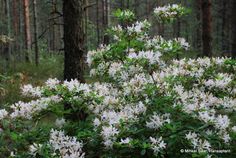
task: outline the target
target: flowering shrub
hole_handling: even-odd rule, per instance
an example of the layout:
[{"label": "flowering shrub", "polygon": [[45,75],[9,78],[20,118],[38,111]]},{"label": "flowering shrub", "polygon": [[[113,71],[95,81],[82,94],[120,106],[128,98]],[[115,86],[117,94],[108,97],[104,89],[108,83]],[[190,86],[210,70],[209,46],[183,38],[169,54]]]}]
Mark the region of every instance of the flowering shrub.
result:
[{"label": "flowering shrub", "polygon": [[[236,61],[229,58],[208,58],[186,59],[177,60],[172,58],[177,54],[185,52],[190,46],[182,37],[171,40],[166,40],[159,36],[151,37],[147,33],[151,25],[147,20],[123,26],[118,25],[110,30],[115,42],[106,46],[102,46],[96,50],[88,52],[87,62],[91,69],[90,73],[91,77],[96,77],[98,81],[90,84],[81,83],[76,80],[62,82],[56,79],[49,79],[42,88],[29,85],[22,86],[22,94],[32,99],[28,102],[19,102],[6,109],[0,110],[1,132],[1,150],[10,153],[12,157],[60,157],[67,158],[90,157],[208,157],[220,155],[211,151],[219,149],[231,150],[230,156],[235,150],[234,142],[236,137],[236,130],[234,113],[236,109],[236,97],[235,79]],[[56,120],[46,125],[41,121],[45,116],[54,118]],[[195,153],[181,153],[182,149],[199,150]],[[129,10],[117,16],[121,16],[120,20],[128,20],[122,16],[128,14],[133,16]]]}]

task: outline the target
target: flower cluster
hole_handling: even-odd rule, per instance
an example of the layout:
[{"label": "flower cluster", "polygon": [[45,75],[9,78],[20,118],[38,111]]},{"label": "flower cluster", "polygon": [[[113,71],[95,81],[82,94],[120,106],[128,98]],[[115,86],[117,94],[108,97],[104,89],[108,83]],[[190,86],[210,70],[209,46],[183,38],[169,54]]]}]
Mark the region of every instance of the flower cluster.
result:
[{"label": "flower cluster", "polygon": [[163,22],[164,21],[171,21],[182,16],[182,15],[186,14],[186,9],[180,5],[176,4],[174,4],[170,5],[156,8],[154,9],[154,13],[157,18],[161,21]]},{"label": "flower cluster", "polygon": [[51,103],[52,104],[59,103],[61,100],[62,99],[58,96],[53,96],[46,98],[44,97],[37,100],[34,100],[30,102],[26,103],[21,101],[12,105],[11,108],[13,111],[10,115],[11,118],[19,118],[32,119],[33,116],[36,115],[42,111],[47,109]]},{"label": "flower cluster", "polygon": [[190,133],[186,134],[186,139],[189,140],[192,144],[194,148],[195,149],[202,150],[206,149],[204,150],[210,150],[211,148],[211,147],[210,143],[206,140],[200,139],[197,134],[193,132],[194,133],[188,132]]},{"label": "flower cluster", "polygon": [[123,11],[119,9],[115,12],[115,16],[120,20],[124,22],[132,20],[131,21],[135,18],[135,15],[132,11],[128,10],[123,10]]},{"label": "flower cluster", "polygon": [[161,116],[157,115],[159,114],[155,114],[150,118],[150,122],[149,123],[148,121],[146,126],[149,128],[153,129],[157,129],[161,127],[162,126],[164,125],[162,124],[169,123],[170,123],[169,114],[165,114]]},{"label": "flower cluster", "polygon": [[8,113],[5,109],[1,109],[3,110],[0,110],[0,120],[4,119],[8,114]]},{"label": "flower cluster", "polygon": [[147,20],[145,20],[141,22],[135,22],[137,23],[133,24],[132,25],[127,27],[128,34],[130,35],[135,34],[139,34],[145,32],[145,30],[149,29],[151,25]]},{"label": "flower cluster", "polygon": [[157,64],[160,60],[161,54],[160,52],[146,51],[140,51],[138,54],[134,53],[129,53],[128,58],[133,59],[145,59],[151,64]]},{"label": "flower cluster", "polygon": [[150,136],[151,148],[154,152],[156,154],[157,154],[162,150],[166,148],[166,144],[162,139],[162,137],[161,137],[158,139],[151,137]]},{"label": "flower cluster", "polygon": [[180,52],[184,50],[188,50],[190,46],[188,42],[183,38],[177,38],[173,40],[166,40],[164,39],[160,36],[155,36],[152,38],[148,39],[146,43],[145,44],[147,48],[147,49],[151,49],[165,53],[169,53],[173,51],[178,52]]},{"label": "flower cluster", "polygon": [[34,143],[34,144],[29,146],[29,151],[30,155],[31,155],[35,157],[38,152],[39,152],[42,147],[42,144],[38,144]]},{"label": "flower cluster", "polygon": [[42,89],[41,91],[40,87],[34,87],[30,84],[26,85],[25,85],[21,87],[21,91],[22,95],[32,97],[41,97],[42,95]]},{"label": "flower cluster", "polygon": [[53,148],[55,153],[59,152],[60,156],[60,157],[65,158],[84,158],[85,154],[82,150],[83,146],[84,145],[80,142],[78,142],[76,138],[65,135],[63,131],[59,131],[55,130],[52,129],[50,134],[50,138],[49,142],[50,144]]}]

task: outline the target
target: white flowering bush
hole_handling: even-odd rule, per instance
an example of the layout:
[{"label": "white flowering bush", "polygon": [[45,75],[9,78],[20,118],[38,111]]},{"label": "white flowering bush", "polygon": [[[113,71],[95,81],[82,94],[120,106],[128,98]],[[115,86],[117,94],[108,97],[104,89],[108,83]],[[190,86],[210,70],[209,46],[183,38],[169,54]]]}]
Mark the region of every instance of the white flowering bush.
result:
[{"label": "white flowering bush", "polygon": [[[93,51],[88,52],[87,62],[91,69],[90,74],[92,78],[96,78],[96,82],[90,83],[81,83],[75,79],[70,81],[60,81],[56,79],[49,79],[42,88],[29,85],[22,86],[22,94],[31,100],[27,102],[21,101],[5,109],[0,109],[0,152],[12,157],[57,157],[68,158],[91,157],[209,157],[231,157],[235,151],[236,128],[235,123],[236,97],[236,72],[236,61],[229,58],[212,58],[182,59],[178,60],[173,58],[177,54],[185,53],[189,48],[189,44],[182,38],[178,38],[171,40],[166,40],[159,36],[151,37],[148,32],[151,25],[147,20],[130,23],[134,16],[132,12],[127,11],[116,14],[123,23],[129,21],[130,24],[123,26],[119,25],[110,29],[115,41],[108,45],[104,45]],[[212,151],[222,149],[231,152],[220,154]],[[195,150],[199,152],[184,153],[182,149]],[[45,119],[54,120],[45,124]],[[132,19],[125,19],[127,13]]]},{"label": "white flowering bush", "polygon": [[171,22],[178,18],[179,18],[184,15],[186,15],[189,11],[184,7],[182,5],[174,4],[170,5],[169,3],[169,5],[161,7],[159,7],[155,8],[154,13],[154,14],[160,22],[164,23],[167,22]]}]

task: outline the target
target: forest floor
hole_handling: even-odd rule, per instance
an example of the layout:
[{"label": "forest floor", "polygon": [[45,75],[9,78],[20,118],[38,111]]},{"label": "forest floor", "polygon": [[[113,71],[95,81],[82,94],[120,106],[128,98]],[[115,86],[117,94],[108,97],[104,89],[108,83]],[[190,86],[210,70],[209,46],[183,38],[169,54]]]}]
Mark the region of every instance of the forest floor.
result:
[{"label": "forest floor", "polygon": [[55,56],[50,56],[42,58],[38,67],[33,63],[16,63],[8,68],[6,72],[4,72],[0,69],[0,108],[2,107],[1,106],[10,105],[23,99],[21,95],[20,94],[20,87],[23,85],[27,84],[31,84],[35,86],[39,86],[43,84],[48,78],[54,78],[63,79],[63,56],[61,55],[57,55]]}]

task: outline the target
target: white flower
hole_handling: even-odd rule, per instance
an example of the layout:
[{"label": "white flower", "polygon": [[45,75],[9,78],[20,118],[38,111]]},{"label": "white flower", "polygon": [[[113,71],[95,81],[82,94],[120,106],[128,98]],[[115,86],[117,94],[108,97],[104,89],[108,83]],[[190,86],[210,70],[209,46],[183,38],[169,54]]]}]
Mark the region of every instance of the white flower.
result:
[{"label": "white flower", "polygon": [[232,129],[233,132],[236,132],[236,126],[233,126]]},{"label": "white flower", "polygon": [[165,20],[175,18],[182,15],[184,9],[181,5],[175,4],[171,4],[173,5],[169,5],[161,7],[155,8],[154,11],[155,16],[161,20],[167,19]]},{"label": "white flower", "polygon": [[38,144],[34,143],[34,144],[29,146],[29,151],[31,155],[36,156],[37,153],[41,150],[42,146],[42,144]]},{"label": "white flower", "polygon": [[131,59],[147,59],[151,65],[152,64],[159,63],[160,61],[160,57],[163,55],[159,52],[154,52],[151,50],[149,51],[141,51],[137,53],[139,54],[133,53],[129,53],[128,57]]},{"label": "white flower", "polygon": [[191,142],[195,150],[196,149],[201,149],[201,150],[203,149],[210,150],[211,146],[209,142],[207,140],[203,140],[197,137],[199,136],[195,133],[189,132],[189,133],[185,135],[185,138]]},{"label": "white flower", "polygon": [[45,98],[41,98],[37,100],[32,100],[32,101],[27,103],[20,101],[19,102],[12,105],[11,104],[11,108],[13,111],[10,115],[11,118],[17,118],[19,117],[28,119],[32,119],[33,115],[38,113],[48,108],[49,105],[53,103],[57,103],[61,101],[61,98],[57,96],[50,96],[52,97]]},{"label": "white flower", "polygon": [[96,75],[96,69],[91,69],[90,71],[90,75],[91,77]]},{"label": "white flower", "polygon": [[169,114],[159,115],[155,113],[154,114],[150,119],[150,122],[147,122],[146,125],[147,127],[153,129],[157,129],[161,127],[161,125],[162,127],[164,123],[170,123]]},{"label": "white flower", "polygon": [[110,67],[108,72],[111,77],[114,77],[117,72],[121,70],[122,66],[122,63],[121,63],[116,62],[112,63]]},{"label": "white flower", "polygon": [[104,144],[106,148],[112,148],[113,144],[116,139],[116,136],[119,132],[117,128],[110,126],[106,127],[108,126],[103,126],[102,129],[101,134],[103,138],[103,144]]},{"label": "white flower", "polygon": [[230,120],[227,115],[222,115],[220,114],[217,118],[216,116],[215,124],[216,128],[223,130],[226,130],[224,129],[228,128],[229,124],[230,124]]},{"label": "white flower", "polygon": [[3,118],[7,117],[8,113],[5,109],[1,109],[3,110],[0,110],[0,120],[5,119]]},{"label": "white flower", "polygon": [[66,122],[67,121],[63,118],[58,119],[58,117],[55,122],[55,124],[58,128],[62,128]]},{"label": "white flower", "polygon": [[109,125],[118,124],[121,118],[121,115],[118,113],[114,111],[104,111],[101,115],[101,119],[103,122],[107,122]]},{"label": "white flower", "polygon": [[181,47],[185,49],[186,50],[188,50],[190,46],[189,43],[188,44],[184,38],[178,38],[176,39],[175,39],[177,43],[179,43]]},{"label": "white flower", "polygon": [[48,88],[51,89],[55,89],[56,87],[60,82],[59,80],[55,78],[56,79],[49,78],[45,83]]},{"label": "white flower", "polygon": [[79,143],[75,137],[66,136],[64,133],[64,131],[57,131],[52,129],[50,134],[50,138],[49,142],[52,147],[53,147],[54,151],[59,151],[61,157],[64,158],[84,158],[85,154],[82,150],[83,145],[80,141]]},{"label": "white flower", "polygon": [[128,19],[131,19],[129,18],[134,17],[134,13],[132,11],[128,10],[123,10],[120,15],[120,16],[125,17]]},{"label": "white flower", "polygon": [[120,145],[121,144],[129,144],[132,139],[128,137],[124,139],[121,139]]},{"label": "white flower", "polygon": [[146,20],[143,20],[145,21],[139,22],[138,21],[134,24],[132,24],[132,25],[127,27],[128,32],[131,36],[131,34],[135,33],[139,34],[143,32],[144,30],[145,29],[150,27],[150,23]]},{"label": "white flower", "polygon": [[79,88],[80,84],[78,80],[77,79],[73,79],[70,81],[64,81],[63,86],[64,86],[70,91],[75,91],[77,88],[78,86]]},{"label": "white flower", "polygon": [[209,122],[213,122],[215,118],[214,116],[215,115],[208,112],[209,111],[205,111],[203,112],[199,112],[199,118],[205,122],[208,123]]},{"label": "white flower", "polygon": [[106,148],[112,148],[114,143],[113,141],[109,139],[105,139],[103,143],[104,144]]},{"label": "white flower", "polygon": [[111,29],[116,32],[122,32],[123,29],[122,29],[121,25],[116,25],[118,26],[113,26]]},{"label": "white flower", "polygon": [[11,150],[10,156],[12,157],[16,157],[15,153],[16,155],[16,153],[12,151]]},{"label": "white flower", "polygon": [[41,97],[42,95],[42,91],[40,87],[34,87],[30,84],[26,85],[24,85],[21,87],[21,91],[22,95],[32,97]]},{"label": "white flower", "polygon": [[143,102],[140,101],[134,108],[135,109],[133,109],[136,114],[141,114],[146,112],[147,108],[143,103]]},{"label": "white flower", "polygon": [[103,101],[104,104],[106,105],[117,104],[119,102],[118,98],[117,98],[113,96],[105,96],[105,97]]},{"label": "white flower", "polygon": [[93,61],[93,57],[97,54],[97,51],[88,51],[87,56],[87,60],[88,66],[92,66],[91,65]]},{"label": "white flower", "polygon": [[98,127],[101,123],[99,119],[97,118],[95,118],[93,122],[93,125],[96,127]]},{"label": "white flower", "polygon": [[110,126],[106,127],[108,126],[103,126],[102,128],[101,135],[106,139],[114,136],[118,134],[119,133],[118,129],[117,129],[114,127]]},{"label": "white flower", "polygon": [[166,144],[162,139],[162,137],[161,137],[158,139],[151,137],[149,138],[151,143],[151,149],[155,152],[153,153],[158,154],[161,150],[166,148]]},{"label": "white flower", "polygon": [[197,138],[197,134],[193,132],[194,133],[190,132],[189,133],[185,135],[186,139],[191,140],[192,139],[196,139]]},{"label": "white flower", "polygon": [[225,143],[229,143],[229,142],[231,139],[229,135],[230,134],[224,133],[222,137],[222,139],[223,139]]}]

